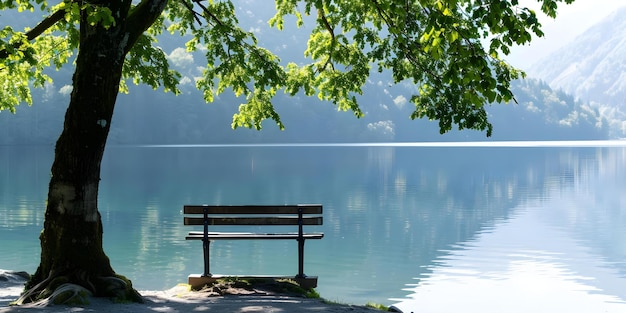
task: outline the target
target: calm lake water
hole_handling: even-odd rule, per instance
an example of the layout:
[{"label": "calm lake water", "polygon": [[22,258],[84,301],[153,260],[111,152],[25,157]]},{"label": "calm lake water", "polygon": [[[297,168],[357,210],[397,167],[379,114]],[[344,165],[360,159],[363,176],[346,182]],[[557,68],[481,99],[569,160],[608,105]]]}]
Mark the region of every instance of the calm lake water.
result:
[{"label": "calm lake water", "polygon": [[[319,276],[319,293],[329,300],[359,304],[373,302],[394,305],[406,312],[626,312],[626,142],[592,143],[516,143],[478,146],[474,144],[242,146],[108,146],[100,186],[100,205],[104,226],[105,248],[117,272],[131,278],[138,289],[166,289],[185,281],[188,274],[202,272],[201,242],[183,240],[190,227],[181,225],[183,204],[280,204],[319,203],[324,205],[324,225],[312,230],[325,232],[324,239],[307,241],[305,251],[305,274]],[[35,271],[39,256],[38,236],[42,226],[53,147],[2,146],[0,156],[0,269]],[[222,274],[295,274],[297,270],[297,243],[289,241],[220,241],[212,245],[212,272]]]}]

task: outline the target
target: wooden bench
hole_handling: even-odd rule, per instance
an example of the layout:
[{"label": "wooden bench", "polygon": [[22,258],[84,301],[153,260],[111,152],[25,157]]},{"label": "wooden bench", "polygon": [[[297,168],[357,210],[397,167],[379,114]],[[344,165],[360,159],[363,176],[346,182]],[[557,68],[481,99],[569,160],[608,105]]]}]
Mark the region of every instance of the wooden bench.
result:
[{"label": "wooden bench", "polygon": [[[190,231],[185,240],[202,240],[204,256],[204,273],[200,275],[189,275],[189,283],[195,290],[226,276],[210,274],[210,241],[215,240],[296,240],[298,244],[298,274],[294,276],[282,277],[258,276],[239,276],[243,278],[286,278],[293,279],[305,288],[315,288],[317,284],[317,277],[304,275],[304,244],[306,239],[323,239],[323,233],[305,233],[303,229],[305,225],[323,225],[322,210],[322,205],[302,204],[298,205],[184,205],[184,225],[192,225],[203,226],[203,231]],[[266,233],[254,232],[210,231],[214,226],[281,226],[286,225],[295,227],[293,232],[271,232]]]}]

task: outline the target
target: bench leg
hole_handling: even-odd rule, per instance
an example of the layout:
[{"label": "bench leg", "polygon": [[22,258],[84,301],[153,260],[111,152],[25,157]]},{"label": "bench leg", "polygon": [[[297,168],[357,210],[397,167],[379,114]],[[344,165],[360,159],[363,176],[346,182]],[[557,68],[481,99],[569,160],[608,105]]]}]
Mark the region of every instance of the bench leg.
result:
[{"label": "bench leg", "polygon": [[213,275],[210,272],[210,245],[210,240],[203,240],[203,244],[204,264],[204,274],[201,276],[209,277]]},{"label": "bench leg", "polygon": [[298,273],[296,277],[301,278],[305,278],[306,276],[303,271],[304,265],[304,261],[303,263],[304,257],[304,247],[305,239],[301,238],[300,238],[296,241],[298,241]]}]

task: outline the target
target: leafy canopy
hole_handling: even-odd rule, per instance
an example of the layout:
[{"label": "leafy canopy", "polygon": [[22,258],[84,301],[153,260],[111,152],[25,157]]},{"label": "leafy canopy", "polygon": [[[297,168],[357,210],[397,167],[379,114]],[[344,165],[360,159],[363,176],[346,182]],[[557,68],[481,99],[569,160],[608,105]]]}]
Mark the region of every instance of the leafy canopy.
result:
[{"label": "leafy canopy", "polygon": [[[467,128],[485,130],[489,137],[492,130],[485,109],[486,104],[514,100],[509,83],[525,74],[503,61],[513,45],[522,45],[543,34],[535,11],[519,5],[518,0],[421,0],[417,1],[391,0],[275,0],[276,14],[268,21],[270,26],[283,30],[287,16],[294,16],[298,27],[313,21],[305,55],[309,63],[284,62],[273,52],[259,45],[254,34],[240,28],[233,0],[169,0],[164,12],[140,38],[127,55],[119,91],[128,92],[126,82],[143,83],[177,93],[180,74],[170,69],[166,55],[157,45],[157,39],[169,34],[190,36],[185,49],[205,52],[207,62],[202,75],[196,82],[206,101],[211,103],[215,96],[228,90],[245,100],[233,118],[233,127],[252,127],[260,129],[262,120],[272,119],[283,129],[282,123],[271,102],[278,90],[293,95],[301,93],[334,103],[340,110],[352,110],[356,116],[364,116],[356,100],[372,71],[390,71],[396,83],[407,81],[416,85],[418,92],[410,99],[416,107],[410,118],[426,118],[438,121],[442,133],[457,125],[459,129]],[[50,79],[46,72],[49,67],[59,68],[70,62],[72,56],[80,47],[78,28],[81,13],[86,15],[88,23],[106,28],[119,22],[102,2],[66,0],[56,5],[50,5],[44,0],[0,0],[0,10],[34,11],[35,7],[47,14],[34,29],[15,30],[8,25],[0,30],[0,109],[14,110],[19,103],[32,103],[31,87],[41,87]],[[537,0],[546,16],[555,17],[559,2],[570,3],[574,0]],[[140,0],[127,15],[138,14],[136,8],[157,0]]]}]

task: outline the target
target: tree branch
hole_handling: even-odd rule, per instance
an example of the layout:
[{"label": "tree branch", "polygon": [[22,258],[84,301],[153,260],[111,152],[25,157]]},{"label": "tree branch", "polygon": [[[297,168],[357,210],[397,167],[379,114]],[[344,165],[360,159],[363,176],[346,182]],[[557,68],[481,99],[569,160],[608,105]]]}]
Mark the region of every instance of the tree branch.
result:
[{"label": "tree branch", "polygon": [[193,16],[193,17],[200,26],[202,23],[199,17],[201,14],[195,11],[193,8],[192,4],[188,3],[186,0],[181,0],[181,1],[183,4],[190,12]]},{"label": "tree branch", "polygon": [[47,17],[32,29],[26,33],[27,38],[29,41],[34,39],[43,33],[43,32],[51,27],[59,21],[65,16],[65,10],[58,10],[51,15]]},{"label": "tree branch", "polygon": [[[394,22],[392,17],[388,15],[386,11],[382,9],[380,3],[376,0],[371,0],[377,11],[382,20],[386,23],[389,28],[391,34],[403,51],[405,51],[406,59],[410,61],[414,65],[420,69],[423,72],[431,76],[435,81],[439,81],[438,75],[435,74],[432,70],[421,65],[417,59],[415,55],[418,54],[423,54],[421,45],[415,40],[409,40],[410,44],[404,43],[401,39],[402,31],[405,29],[397,26]],[[408,5],[406,8],[406,13],[410,12]],[[410,38],[408,35],[404,34],[406,38]],[[415,45],[415,49],[411,48]]]},{"label": "tree branch", "polygon": [[[32,41],[63,18],[65,14],[65,10],[58,10],[52,14],[47,17],[36,25],[34,28],[25,33],[27,41]],[[5,49],[1,49],[0,52],[0,59],[5,59],[9,56],[9,52]],[[20,44],[19,46],[17,42],[14,47],[16,49],[20,49]]]},{"label": "tree branch", "polygon": [[318,17],[322,22],[327,31],[330,33],[331,37],[331,48],[330,50],[326,61],[322,67],[317,70],[320,72],[327,68],[326,67],[330,65],[332,70],[334,70],[334,65],[332,59],[332,55],[336,42],[335,34],[333,28],[330,24],[325,14],[323,6],[319,8],[317,8],[318,12]]},{"label": "tree branch", "polygon": [[126,52],[130,50],[140,36],[154,23],[164,10],[167,4],[168,0],[142,0],[139,4],[130,11],[128,17],[128,23],[125,30],[129,35],[128,43],[125,48]]},{"label": "tree branch", "polygon": [[215,21],[215,23],[221,26],[223,26],[223,25],[222,21],[211,12],[206,6],[201,3],[201,0],[194,0],[195,3],[202,8],[203,12],[210,16],[213,21]]}]

